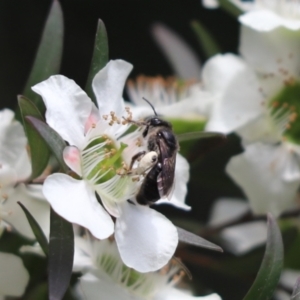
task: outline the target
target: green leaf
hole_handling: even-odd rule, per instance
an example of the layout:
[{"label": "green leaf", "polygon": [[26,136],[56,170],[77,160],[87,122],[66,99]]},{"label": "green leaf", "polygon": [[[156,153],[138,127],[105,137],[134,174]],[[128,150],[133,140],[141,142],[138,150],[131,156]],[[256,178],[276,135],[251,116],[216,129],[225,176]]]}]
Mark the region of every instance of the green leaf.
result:
[{"label": "green leaf", "polygon": [[219,0],[220,7],[235,18],[238,18],[242,13],[243,15],[243,11],[235,5],[229,0]]},{"label": "green leaf", "polygon": [[[64,219],[58,215],[51,209],[50,222],[50,232],[49,255],[48,267],[49,273],[48,277],[49,295],[49,300],[58,300],[62,299],[67,289],[68,289],[72,273],[73,262],[74,254],[74,236],[72,224],[68,222]],[[61,199],[62,202],[65,199]]]},{"label": "green leaf", "polygon": [[46,256],[48,256],[48,241],[44,233],[38,223],[27,209],[21,202],[17,202],[20,206],[25,214],[31,228],[34,234],[42,249]]},{"label": "green leaf", "polygon": [[33,179],[39,176],[43,172],[46,167],[49,160],[50,154],[49,148],[45,142],[40,136],[28,123],[24,122],[27,116],[32,116],[39,120],[44,120],[41,114],[33,102],[23,96],[18,96],[18,101],[20,110],[24,125],[24,127],[28,140],[30,148],[31,157],[32,171],[31,178]]},{"label": "green leaf", "polygon": [[217,245],[212,243],[197,235],[183,229],[179,227],[175,227],[177,228],[179,241],[192,245],[199,247],[208,249],[220,252],[223,252],[222,248]]},{"label": "green leaf", "polygon": [[291,298],[291,300],[300,300],[300,276],[296,281],[295,286],[294,284],[293,292]]},{"label": "green leaf", "polygon": [[276,287],[279,280],[281,271],[283,266],[284,252],[283,247],[283,243],[280,230],[275,220],[270,213],[268,216],[268,227],[267,242],[264,257],[257,275],[255,280],[247,294],[244,298],[244,300],[266,300],[271,299]]},{"label": "green leaf", "polygon": [[62,55],[63,45],[63,16],[60,4],[57,0],[53,0],[51,8],[47,19],[45,25],[42,36],[35,58],[30,74],[24,89],[23,94],[34,102],[41,112],[44,113],[45,107],[43,102],[40,96],[33,92],[31,89],[32,86],[46,79],[51,75],[59,73]]},{"label": "green leaf", "polygon": [[25,118],[28,123],[35,129],[44,140],[47,144],[56,158],[61,167],[61,168],[64,172],[68,172],[68,168],[64,161],[63,156],[63,151],[66,146],[66,145],[65,141],[61,138],[59,134],[51,128],[44,122],[40,120],[30,116],[29,116]]},{"label": "green leaf", "polygon": [[211,132],[197,131],[195,132],[190,132],[178,135],[177,134],[177,138],[179,142],[191,140],[196,139],[203,139],[216,138],[224,140],[226,139],[226,135],[216,132]]},{"label": "green leaf", "polygon": [[107,64],[109,57],[108,41],[106,29],[104,24],[102,20],[99,19],[97,29],[94,47],[92,60],[85,89],[88,95],[97,106],[97,104],[96,99],[92,89],[92,82],[96,74]]},{"label": "green leaf", "polygon": [[215,40],[209,31],[198,21],[191,21],[191,26],[195,33],[198,39],[199,44],[203,51],[206,57],[207,58],[212,57],[212,56],[221,52],[220,48]]}]

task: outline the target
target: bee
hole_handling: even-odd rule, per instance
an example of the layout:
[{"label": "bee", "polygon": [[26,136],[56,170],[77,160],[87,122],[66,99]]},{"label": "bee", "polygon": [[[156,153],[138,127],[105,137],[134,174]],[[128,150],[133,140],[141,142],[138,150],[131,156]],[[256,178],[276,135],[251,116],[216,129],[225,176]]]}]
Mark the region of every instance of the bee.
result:
[{"label": "bee", "polygon": [[142,122],[131,121],[135,124],[139,126],[143,125],[145,128],[142,134],[143,138],[147,140],[147,148],[148,152],[142,151],[133,156],[129,169],[131,171],[135,161],[140,160],[138,170],[133,173],[136,173],[142,170],[149,170],[144,179],[139,191],[136,196],[137,203],[144,205],[151,204],[162,198],[168,197],[171,193],[173,189],[174,181],[176,159],[176,155],[179,149],[179,145],[174,133],[173,132],[171,123],[159,118],[152,104],[147,99],[143,98],[151,107],[154,113],[154,116],[148,118]]}]

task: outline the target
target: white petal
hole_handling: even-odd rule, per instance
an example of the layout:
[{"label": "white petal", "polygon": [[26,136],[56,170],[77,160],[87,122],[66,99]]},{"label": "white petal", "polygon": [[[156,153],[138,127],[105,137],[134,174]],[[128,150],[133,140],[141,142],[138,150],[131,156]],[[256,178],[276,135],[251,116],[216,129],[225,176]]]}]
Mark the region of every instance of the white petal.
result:
[{"label": "white petal", "polygon": [[80,176],[82,176],[81,156],[80,152],[77,147],[73,146],[66,146],[63,152],[63,157],[65,162],[72,171],[73,171]]},{"label": "white petal", "polygon": [[187,192],[187,183],[189,179],[189,165],[187,161],[184,157],[179,154],[177,154],[176,160],[175,173],[174,186],[174,190],[172,196],[170,200],[164,199],[162,199],[156,202],[156,204],[170,204],[182,209],[189,210],[191,209],[191,207],[185,204],[185,199]]},{"label": "white petal", "polygon": [[28,238],[34,239],[35,237],[30,226],[26,217],[23,211],[17,203],[17,201],[21,202],[29,211],[33,216],[36,220],[47,237],[49,235],[50,221],[50,208],[42,193],[42,185],[33,185],[25,186],[24,184],[20,184],[15,188],[13,189],[7,200],[3,205],[3,209],[6,211],[10,211],[12,213],[2,218],[6,221],[15,229],[20,233]]},{"label": "white petal", "polygon": [[47,177],[47,178],[44,184],[43,191],[46,198],[57,213],[70,222],[75,223],[89,229],[96,238],[103,239],[108,237],[114,232],[114,225],[109,215],[99,203],[96,198],[95,193],[87,184],[84,180],[76,180],[64,174],[54,174]]},{"label": "white petal", "polygon": [[228,83],[227,87],[222,86],[223,92],[213,106],[211,116],[206,127],[206,130],[211,131],[220,131],[225,133],[229,133],[238,129],[259,116],[263,113],[265,109],[263,96],[259,90],[259,83],[256,75],[252,69],[244,65],[244,67],[237,71]]},{"label": "white petal", "polygon": [[298,54],[300,50],[300,27],[298,31],[291,31],[281,27],[271,31],[261,32],[246,26],[242,26],[240,44],[240,52],[247,62],[258,71],[279,76],[282,78],[281,81],[288,80],[293,76],[298,76],[300,65],[300,59]]},{"label": "white petal", "polygon": [[257,31],[270,31],[275,29],[279,27],[284,27],[291,30],[300,30],[300,21],[296,19],[292,18],[288,19],[289,18],[283,18],[270,10],[266,10],[260,9],[262,10],[256,10],[248,12],[244,14],[239,17],[239,21],[244,25],[249,27]]},{"label": "white petal", "polygon": [[216,0],[202,0],[202,3],[205,8],[210,9],[214,9],[219,7],[219,2]]},{"label": "white petal", "polygon": [[75,145],[80,149],[85,146],[84,143],[84,131],[86,122],[92,110],[92,103],[84,91],[73,81],[62,75],[56,75],[32,87],[35,92],[41,95],[45,103],[47,109],[46,114],[46,120],[49,125],[61,135],[64,140],[68,141],[70,145]]},{"label": "white petal", "polygon": [[266,242],[267,236],[267,226],[265,222],[261,221],[255,221],[257,222],[246,223],[228,227],[221,232],[220,236],[222,240],[222,245],[229,251],[236,255],[242,255],[262,245]]},{"label": "white petal", "polygon": [[221,198],[216,201],[213,206],[210,218],[208,224],[211,226],[221,226],[221,225],[238,219],[239,218],[249,210],[249,204],[243,200],[236,199],[230,198]]},{"label": "white petal", "polygon": [[127,78],[133,67],[130,63],[119,59],[120,60],[113,60],[109,61],[107,65],[97,73],[93,80],[93,90],[97,99],[98,107],[101,116],[105,115],[109,115],[111,111],[115,112],[118,117],[122,117],[124,113],[124,101],[122,97],[125,84]]},{"label": "white petal", "polygon": [[204,89],[214,93],[221,94],[227,89],[227,87],[231,81],[239,72],[245,68],[245,64],[241,58],[235,55],[228,53],[223,55],[219,54],[214,56],[207,61],[203,67],[202,75],[203,83],[206,88]]},{"label": "white petal", "polygon": [[189,79],[193,78],[198,79],[200,76],[201,66],[199,60],[194,52],[186,43],[180,36],[166,26],[162,24],[155,24],[152,28],[152,34],[155,40],[169,61],[174,70],[178,77],[185,79]]},{"label": "white petal", "polygon": [[122,205],[122,214],[116,221],[115,237],[119,250],[121,258],[126,265],[142,273],[146,272],[155,271],[165,266],[172,257],[178,244],[178,235],[175,227],[165,216],[146,206],[134,205],[127,202]]},{"label": "white petal", "polygon": [[22,125],[18,122],[13,120],[14,116],[13,112],[7,109],[5,109],[0,111],[0,162],[1,164],[5,163],[15,170],[19,179],[21,180],[25,179],[30,175],[31,171],[31,167],[27,151],[26,149],[27,141]]},{"label": "white petal", "polygon": [[167,288],[169,289],[164,289],[161,291],[156,295],[155,294],[154,300],[180,300],[191,300],[195,299],[204,300],[221,300],[220,296],[216,295],[218,294],[213,294],[206,296],[195,296],[191,295],[188,293],[175,288]]},{"label": "white petal", "polygon": [[101,299],[108,300],[114,300],[118,299],[127,300],[136,300],[140,299],[132,295],[128,294],[125,288],[123,288],[112,281],[109,277],[104,275],[99,278],[90,274],[87,274],[80,278],[78,288],[79,293],[82,293],[83,296],[82,299],[91,300],[97,300]]},{"label": "white petal", "polygon": [[300,271],[298,270],[288,269],[284,269],[281,274],[280,281],[279,281],[281,286],[282,286],[289,290],[293,290],[293,288],[297,280],[300,276]]},{"label": "white petal", "polygon": [[276,216],[288,209],[294,207],[296,195],[299,186],[300,174],[300,169],[298,160],[295,154],[285,147],[285,145],[279,146],[266,145],[259,143],[255,143],[245,147],[245,152],[232,158],[229,162],[226,168],[227,172],[243,190],[250,202],[250,206],[255,214],[263,214],[270,212]]},{"label": "white petal", "polygon": [[0,252],[0,295],[4,295],[17,297],[22,296],[29,280],[29,275],[23,264],[22,260],[17,256],[12,254]]}]

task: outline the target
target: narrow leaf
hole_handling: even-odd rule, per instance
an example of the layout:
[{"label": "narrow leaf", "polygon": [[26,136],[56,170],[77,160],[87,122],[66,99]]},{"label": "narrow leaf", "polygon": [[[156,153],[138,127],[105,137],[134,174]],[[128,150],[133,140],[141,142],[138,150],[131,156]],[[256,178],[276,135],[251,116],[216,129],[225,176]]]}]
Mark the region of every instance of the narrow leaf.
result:
[{"label": "narrow leaf", "polygon": [[222,248],[208,241],[197,235],[183,229],[179,227],[176,227],[178,232],[179,241],[192,245],[216,251],[223,252]]},{"label": "narrow leaf", "polygon": [[242,10],[232,3],[232,1],[228,0],[219,0],[219,4],[222,9],[224,9],[224,10],[235,18],[238,18],[243,12]]},{"label": "narrow leaf", "polygon": [[244,300],[267,300],[271,298],[275,290],[280,277],[281,272],[283,265],[283,260],[284,256],[283,249],[283,243],[280,230],[275,220],[270,213],[268,215],[268,226],[267,241],[265,253],[259,270],[255,280],[247,294],[244,298]]},{"label": "narrow leaf", "polygon": [[17,202],[20,206],[25,214],[31,228],[34,234],[42,249],[46,256],[48,256],[48,241],[44,233],[41,228],[37,222],[31,214],[27,209],[21,202]]},{"label": "narrow leaf", "polygon": [[61,167],[64,172],[67,172],[68,168],[64,161],[63,156],[63,151],[66,146],[66,145],[65,141],[61,138],[59,134],[51,128],[44,122],[40,120],[30,116],[29,116],[25,118],[28,123],[35,129],[44,140],[47,144],[56,158]]},{"label": "narrow leaf", "polygon": [[60,4],[57,0],[53,0],[51,8],[47,19],[45,25],[39,45],[32,68],[28,79],[24,89],[23,94],[34,102],[41,112],[44,113],[45,107],[43,102],[39,95],[38,95],[31,90],[32,86],[46,79],[50,76],[59,72],[61,62],[63,46],[63,16]]},{"label": "narrow leaf", "polygon": [[28,140],[29,145],[30,147],[32,170],[31,178],[33,179],[39,176],[43,172],[46,167],[49,160],[50,154],[49,148],[45,142],[40,136],[28,123],[24,122],[24,119],[28,116],[32,116],[39,120],[43,120],[43,118],[36,106],[28,99],[23,96],[18,96],[18,101],[20,110],[24,125],[24,127]]},{"label": "narrow leaf", "polygon": [[[49,300],[58,300],[62,299],[69,285],[72,273],[73,260],[74,256],[74,236],[72,224],[68,222],[64,219],[58,215],[51,209],[50,222],[50,232],[49,255],[48,267],[49,273],[48,277],[49,295]],[[61,199],[62,201],[65,199]]]},{"label": "narrow leaf", "polygon": [[300,276],[296,281],[295,286],[294,284],[293,292],[291,298],[291,300],[300,300]]},{"label": "narrow leaf", "polygon": [[209,58],[216,54],[221,52],[220,48],[215,40],[209,31],[198,21],[191,21],[191,26],[195,33],[197,37],[200,46],[204,53],[207,59],[208,58]]},{"label": "narrow leaf", "polygon": [[104,24],[102,20],[100,18],[98,21],[96,36],[94,46],[93,55],[86,85],[85,90],[88,95],[93,101],[97,106],[97,104],[96,99],[92,89],[92,83],[93,79],[98,72],[107,64],[109,57],[108,41],[106,29]]}]

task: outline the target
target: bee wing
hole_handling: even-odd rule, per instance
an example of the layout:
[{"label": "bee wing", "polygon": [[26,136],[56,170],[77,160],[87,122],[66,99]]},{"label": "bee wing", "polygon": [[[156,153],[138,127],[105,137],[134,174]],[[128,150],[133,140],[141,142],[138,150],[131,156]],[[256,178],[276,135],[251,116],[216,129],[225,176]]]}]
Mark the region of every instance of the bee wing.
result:
[{"label": "bee wing", "polygon": [[179,134],[176,137],[179,142],[192,140],[197,139],[202,140],[200,139],[215,138],[226,140],[226,135],[223,134],[218,132],[209,132],[197,131],[195,132],[190,132]]},{"label": "bee wing", "polygon": [[163,198],[167,197],[172,193],[174,184],[175,167],[176,161],[176,154],[172,155],[173,156],[168,156],[168,152],[167,145],[162,141],[160,141],[159,144],[160,151],[162,159],[162,169],[159,175],[158,174],[157,184],[158,190],[161,198]]}]

